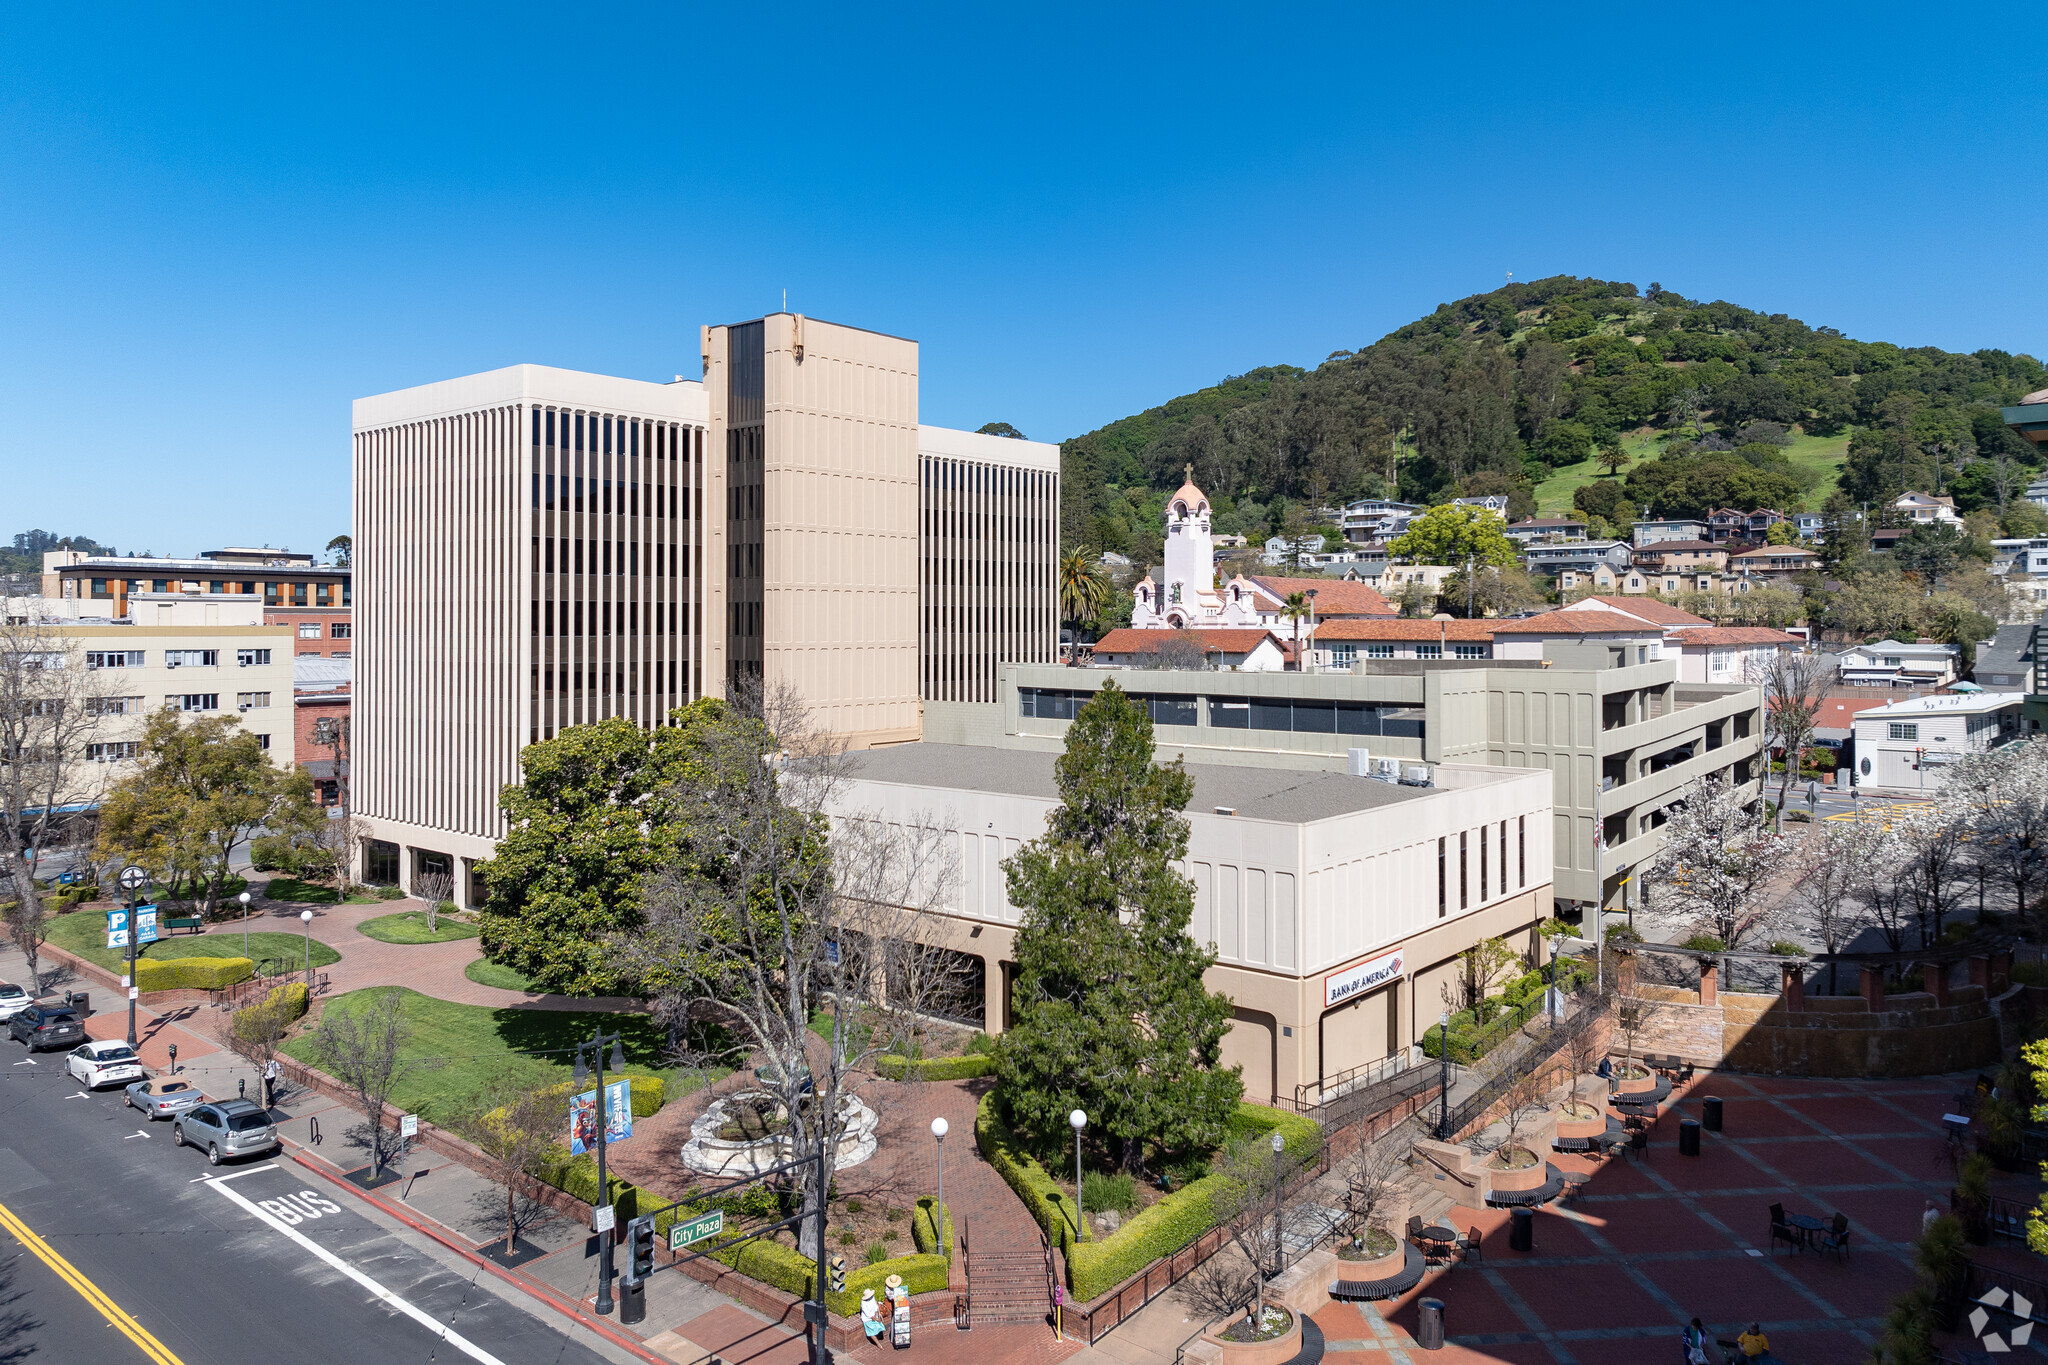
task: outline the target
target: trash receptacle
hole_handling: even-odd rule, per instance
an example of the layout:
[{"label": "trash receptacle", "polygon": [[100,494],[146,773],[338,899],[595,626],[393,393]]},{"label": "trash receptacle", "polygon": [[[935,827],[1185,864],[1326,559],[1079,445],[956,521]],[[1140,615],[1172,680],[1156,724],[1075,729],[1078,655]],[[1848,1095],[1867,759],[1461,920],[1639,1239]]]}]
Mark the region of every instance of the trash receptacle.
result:
[{"label": "trash receptacle", "polygon": [[1418,1304],[1417,1347],[1428,1350],[1441,1350],[1444,1344],[1444,1303],[1438,1298],[1422,1298]]},{"label": "trash receptacle", "polygon": [[1723,1130],[1723,1120],[1722,1101],[1720,1097],[1708,1096],[1702,1098],[1702,1123],[1705,1130],[1719,1132]]},{"label": "trash receptacle", "polygon": [[1678,1149],[1681,1156],[1697,1157],[1700,1153],[1700,1138],[1701,1126],[1698,1121],[1688,1118],[1681,1121],[1678,1138]]},{"label": "trash receptacle", "polygon": [[1516,1207],[1511,1210],[1510,1249],[1521,1252],[1533,1252],[1533,1231],[1534,1211],[1527,1207]]}]

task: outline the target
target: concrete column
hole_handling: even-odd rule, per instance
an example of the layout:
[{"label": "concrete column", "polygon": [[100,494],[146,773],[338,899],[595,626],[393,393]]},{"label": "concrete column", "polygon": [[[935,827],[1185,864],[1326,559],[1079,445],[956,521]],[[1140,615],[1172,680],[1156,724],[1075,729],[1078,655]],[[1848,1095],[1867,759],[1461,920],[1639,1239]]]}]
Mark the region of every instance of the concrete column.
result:
[{"label": "concrete column", "polygon": [[1882,1012],[1886,1010],[1883,967],[1866,964],[1861,967],[1860,991],[1870,1012]]},{"label": "concrete column", "polygon": [[1632,953],[1617,953],[1616,979],[1619,990],[1622,994],[1633,994],[1636,986],[1636,962]]},{"label": "concrete column", "polygon": [[1781,964],[1782,981],[1781,994],[1787,1012],[1798,1013],[1804,1011],[1804,969],[1801,964]]},{"label": "concrete column", "polygon": [[1968,959],[1969,977],[1969,984],[1985,988],[1989,993],[1990,977],[1990,960],[1988,955],[1979,954]]},{"label": "concrete column", "polygon": [[467,911],[475,908],[471,894],[471,884],[473,868],[475,860],[458,856],[453,860],[455,871],[451,893],[451,898],[459,910]]},{"label": "concrete column", "polygon": [[1989,993],[1995,996],[2002,993],[2011,987],[2012,954],[2007,950],[1991,955],[1989,963]]},{"label": "concrete column", "polygon": [[1717,1004],[1718,990],[1718,963],[1710,959],[1702,959],[1700,966],[1699,993],[1699,1003],[1704,1006]]},{"label": "concrete column", "polygon": [[412,846],[400,844],[399,849],[399,885],[408,897],[414,894],[418,850]]},{"label": "concrete column", "polygon": [[1923,969],[1924,989],[1932,996],[1936,1007],[1945,1007],[1948,1003],[1948,987],[1949,965],[1944,963],[1926,963]]},{"label": "concrete column", "polygon": [[997,956],[983,955],[984,973],[984,1031],[993,1037],[1004,1031],[1004,1016],[1006,977],[1001,959]]}]

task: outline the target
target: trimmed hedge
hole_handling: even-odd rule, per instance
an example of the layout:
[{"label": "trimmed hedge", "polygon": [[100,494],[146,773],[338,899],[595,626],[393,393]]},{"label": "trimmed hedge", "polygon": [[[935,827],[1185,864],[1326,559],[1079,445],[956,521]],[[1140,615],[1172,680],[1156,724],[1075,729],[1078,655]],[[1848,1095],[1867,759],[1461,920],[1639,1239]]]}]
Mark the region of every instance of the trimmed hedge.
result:
[{"label": "trimmed hedge", "polygon": [[[1456,1012],[1450,1018],[1450,1054],[1452,1061],[1467,1064],[1478,1060],[1536,1014],[1542,1012],[1546,982],[1542,971],[1532,971],[1511,981],[1499,995],[1486,998],[1474,1008]],[[1590,979],[1591,968],[1574,967],[1561,959],[1555,965],[1559,989],[1572,991]],[[1434,1024],[1427,1029],[1421,1043],[1426,1056],[1434,1058],[1442,1056],[1444,1025]]]},{"label": "trimmed hedge", "polygon": [[134,984],[144,993],[181,988],[216,989],[249,980],[254,976],[254,963],[247,957],[212,958],[208,957],[185,957],[159,960],[145,957],[136,960]]},{"label": "trimmed hedge", "polygon": [[934,1082],[976,1078],[993,1072],[994,1059],[991,1055],[981,1054],[942,1058],[913,1060],[894,1054],[878,1057],[875,1069],[883,1078],[898,1081],[908,1080]]},{"label": "trimmed hedge", "polygon": [[1086,1241],[1091,1237],[1087,1226],[1044,1168],[1024,1151],[1009,1128],[996,1112],[994,1091],[982,1098],[977,1107],[975,1132],[978,1149],[1016,1194],[1044,1231],[1063,1249],[1071,1249],[1077,1241]]},{"label": "trimmed hedge", "polygon": [[[1168,1195],[1130,1219],[1103,1240],[1067,1249],[1069,1284],[1077,1302],[1089,1302],[1154,1262],[1179,1250],[1215,1224],[1212,1197],[1223,1177],[1209,1174]],[[1286,1152],[1298,1161],[1309,1162],[1319,1153],[1323,1139],[1319,1125],[1304,1116],[1241,1102],[1228,1121],[1233,1138],[1255,1138],[1280,1131]]]},{"label": "trimmed hedge", "polygon": [[936,1202],[935,1195],[918,1198],[912,1220],[912,1231],[914,1243],[920,1253],[944,1255],[950,1263],[954,1244],[954,1223],[949,1206],[944,1207],[942,1215],[943,1237],[933,1227],[933,1206]]},{"label": "trimmed hedge", "polygon": [[265,1002],[267,1008],[283,1007],[288,1019],[294,1021],[305,1016],[309,1007],[309,993],[304,981],[290,983],[273,988],[269,993]]}]

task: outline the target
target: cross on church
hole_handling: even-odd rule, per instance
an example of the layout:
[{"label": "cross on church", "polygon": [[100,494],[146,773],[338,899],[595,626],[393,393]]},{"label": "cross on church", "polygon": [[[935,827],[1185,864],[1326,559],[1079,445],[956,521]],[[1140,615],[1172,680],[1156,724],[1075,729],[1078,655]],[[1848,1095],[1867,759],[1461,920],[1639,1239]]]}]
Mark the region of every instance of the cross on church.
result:
[{"label": "cross on church", "polygon": [[1187,462],[1184,466],[1185,481],[1191,483],[1192,481],[1192,464]]}]

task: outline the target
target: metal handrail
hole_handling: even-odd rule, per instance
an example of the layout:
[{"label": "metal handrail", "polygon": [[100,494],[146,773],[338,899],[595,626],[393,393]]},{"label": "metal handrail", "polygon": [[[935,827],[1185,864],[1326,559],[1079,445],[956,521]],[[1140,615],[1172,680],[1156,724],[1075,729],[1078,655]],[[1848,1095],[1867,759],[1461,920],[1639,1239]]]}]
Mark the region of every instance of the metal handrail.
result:
[{"label": "metal handrail", "polygon": [[1175,1365],[1185,1365],[1186,1354],[1188,1347],[1210,1330],[1221,1318],[1212,1318],[1207,1321],[1177,1347],[1175,1354]]}]

